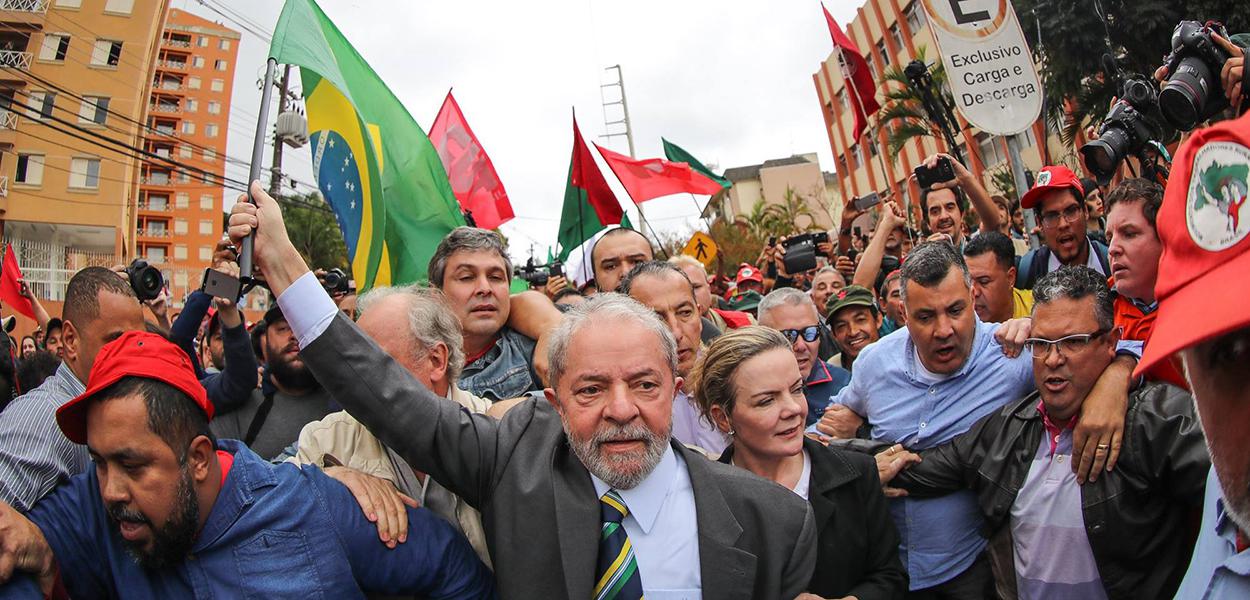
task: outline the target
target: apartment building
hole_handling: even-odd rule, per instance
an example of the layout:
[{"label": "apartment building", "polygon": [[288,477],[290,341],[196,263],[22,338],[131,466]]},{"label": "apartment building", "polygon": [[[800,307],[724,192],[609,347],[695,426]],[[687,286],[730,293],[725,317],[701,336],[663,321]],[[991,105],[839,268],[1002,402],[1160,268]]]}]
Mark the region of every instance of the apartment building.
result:
[{"label": "apartment building", "polygon": [[166,274],[171,297],[178,301],[200,285],[203,270],[210,266],[213,247],[222,235],[224,197],[220,178],[225,174],[227,128],[240,33],[222,25],[178,9],[171,9],[161,34],[148,107],[148,125],[144,143],[147,151],[176,161],[177,166],[150,160],[141,165],[135,234],[137,255],[159,265]]},{"label": "apartment building", "polygon": [[[859,197],[873,191],[890,191],[914,208],[920,191],[909,175],[928,156],[939,151],[948,152],[945,140],[931,137],[912,138],[897,155],[888,156],[888,124],[878,126],[879,113],[869,119],[869,127],[859,139],[853,137],[853,94],[842,74],[836,49],[822,63],[813,76],[842,191],[849,197]],[[940,58],[920,0],[867,0],[849,24],[841,23],[866,59],[877,85],[877,100],[885,107],[883,71],[891,66],[902,67],[916,58],[922,48],[930,65]],[[979,131],[957,115],[961,131],[955,135],[968,169],[985,183],[992,194],[996,191],[991,176],[998,171],[1008,169],[1006,138]],[[1040,118],[1021,137],[1021,157],[1027,169],[1036,172],[1043,166],[1070,153],[1045,127]]]}]

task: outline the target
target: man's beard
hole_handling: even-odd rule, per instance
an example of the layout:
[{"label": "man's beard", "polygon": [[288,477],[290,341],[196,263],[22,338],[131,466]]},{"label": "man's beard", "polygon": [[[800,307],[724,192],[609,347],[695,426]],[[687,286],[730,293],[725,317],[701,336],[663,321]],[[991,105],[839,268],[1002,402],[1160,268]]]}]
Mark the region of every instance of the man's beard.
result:
[{"label": "man's beard", "polygon": [[275,378],[281,385],[292,390],[299,391],[313,390],[321,386],[305,364],[301,363],[295,367],[295,360],[287,360],[284,356],[280,356],[268,362],[267,367],[271,376]]},{"label": "man's beard", "polygon": [[[650,474],[662,458],[671,437],[671,425],[662,435],[654,432],[638,421],[626,426],[603,425],[588,439],[580,439],[572,432],[567,420],[562,416],[563,426],[574,453],[589,471],[614,489],[627,490],[635,487]],[[627,440],[644,440],[645,447],[642,451],[623,455],[604,456],[600,447],[603,442]]]},{"label": "man's beard", "polygon": [[160,527],[156,527],[141,513],[129,510],[123,504],[111,504],[106,511],[116,527],[118,521],[128,521],[148,525],[152,536],[150,550],[144,546],[122,538],[122,542],[127,551],[143,568],[155,570],[167,568],[181,563],[190,552],[197,535],[199,511],[198,498],[195,494],[190,468],[184,464],[176,490],[174,510],[166,523]]}]

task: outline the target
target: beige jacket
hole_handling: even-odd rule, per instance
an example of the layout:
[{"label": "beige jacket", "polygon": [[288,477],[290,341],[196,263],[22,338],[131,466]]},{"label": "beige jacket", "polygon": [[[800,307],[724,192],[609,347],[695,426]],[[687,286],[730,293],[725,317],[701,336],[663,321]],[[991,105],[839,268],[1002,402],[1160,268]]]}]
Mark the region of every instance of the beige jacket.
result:
[{"label": "beige jacket", "polygon": [[[299,465],[314,465],[320,467],[340,465],[392,482],[402,492],[425,504],[425,496],[438,486],[437,492],[448,495],[454,501],[454,508],[441,516],[457,524],[488,569],[492,567],[479,512],[431,480],[424,487],[413,470],[398,454],[386,447],[358,421],[342,410],[305,425],[298,438],[297,454],[286,461]],[[449,397],[472,412],[485,413],[491,405],[490,401],[473,395],[453,386]]]}]

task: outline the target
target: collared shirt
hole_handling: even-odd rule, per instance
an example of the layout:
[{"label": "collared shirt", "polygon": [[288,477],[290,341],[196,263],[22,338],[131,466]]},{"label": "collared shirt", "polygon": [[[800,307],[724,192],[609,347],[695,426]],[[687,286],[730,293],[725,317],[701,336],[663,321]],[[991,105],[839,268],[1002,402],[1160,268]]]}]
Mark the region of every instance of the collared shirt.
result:
[{"label": "collared shirt", "polygon": [[1072,450],[1072,428],[1075,424],[1075,416],[1065,424],[1056,424],[1050,421],[1043,406],[1038,403],[1047,435],[1040,442],[1025,479],[1010,510],[1010,521],[1017,589],[1020,600],[1043,600],[1051,598],[1075,598],[1098,600],[1107,597],[1085,528],[1081,491],[1071,466]]},{"label": "collared shirt", "polygon": [[78,379],[66,363],[62,362],[54,374],[37,387],[16,399],[0,413],[0,499],[22,512],[28,511],[35,502],[50,492],[60,478],[69,478],[86,470],[91,461],[86,447],[69,441],[60,430],[55,419],[55,412],[62,405],[85,391],[85,386]]},{"label": "collared shirt", "polygon": [[535,341],[507,326],[499,330],[499,336],[495,343],[480,356],[467,362],[459,377],[459,387],[475,395],[495,401],[520,397],[531,391],[543,389],[532,369],[533,355],[536,345]]},{"label": "collared shirt", "polygon": [[106,513],[95,470],[88,470],[40,501],[28,515],[43,533],[55,555],[67,590],[72,597],[180,598],[289,597],[364,598],[363,591],[480,598],[494,597],[493,578],[467,543],[449,524],[426,509],[407,509],[410,539],[391,550],[379,541],[375,525],[367,520],[349,491],[314,468],[268,464],[236,440],[220,440],[219,447],[233,454],[234,461],[187,559],[167,569],[145,570],[126,552],[116,527]]},{"label": "collared shirt", "polygon": [[683,444],[700,448],[714,457],[722,453],[729,443],[729,438],[704,417],[691,396],[682,391],[677,393],[673,401],[672,414],[672,437]]},{"label": "collared shirt", "polygon": [[[1110,274],[1105,271],[1099,258],[1099,256],[1092,240],[1087,239],[1088,255],[1086,266],[1105,276]],[[1048,267],[1047,273],[1052,272],[1059,269],[1062,265],[1054,252],[1051,252],[1049,256]]]},{"label": "collared shirt", "polygon": [[[641,483],[629,490],[617,490],[629,511],[622,523],[634,550],[645,596],[651,600],[683,599],[696,600],[702,597],[697,518],[692,484],[684,459],[675,453],[671,446],[667,446],[659,463]],[[592,474],[591,478],[597,495],[601,497],[612,487]]]},{"label": "collared shirt", "polygon": [[846,370],[818,359],[813,365],[805,384],[805,395],[808,406],[806,425],[811,426],[818,422],[822,413],[836,395],[850,382],[851,374]]},{"label": "collared shirt", "polygon": [[[977,322],[970,355],[959,371],[938,381],[925,375],[916,367],[915,348],[905,327],[860,351],[850,383],[834,400],[864,417],[871,426],[871,439],[902,444],[915,451],[936,447],[967,431],[978,420],[1010,402],[1030,393],[1034,387],[1031,358],[1025,353],[1016,358],[1007,358],[993,336],[999,325]],[[892,499],[890,508],[901,537],[900,557],[910,573],[912,590],[925,589],[949,580],[970,567],[987,544],[979,532],[984,520],[972,492],[964,491],[933,499]]]},{"label": "collared shirt", "polygon": [[1202,521],[1200,531],[1188,570],[1176,595],[1176,600],[1208,600],[1240,598],[1250,598],[1250,550],[1237,552],[1237,528],[1226,512],[1219,482],[1214,468],[1212,468],[1207,480]]}]

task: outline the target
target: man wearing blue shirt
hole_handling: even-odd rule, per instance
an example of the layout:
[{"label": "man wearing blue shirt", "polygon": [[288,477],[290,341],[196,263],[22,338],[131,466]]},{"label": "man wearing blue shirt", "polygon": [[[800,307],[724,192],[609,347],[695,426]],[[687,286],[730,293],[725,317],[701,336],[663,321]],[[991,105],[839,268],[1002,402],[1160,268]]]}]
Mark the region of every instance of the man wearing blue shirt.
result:
[{"label": "man wearing blue shirt", "polygon": [[[969,273],[961,256],[950,243],[939,241],[919,245],[908,257],[901,270],[901,289],[907,317],[906,326],[861,351],[850,384],[833,400],[869,421],[871,439],[922,449],[938,446],[967,431],[975,422],[1012,401],[1031,393],[1034,387],[1031,358],[1021,356],[1013,346],[1009,357],[995,337],[1000,325],[980,323],[975,316]],[[992,595],[993,579],[984,551],[988,542],[978,533],[984,522],[971,492],[960,492],[937,499],[893,499],[891,509],[902,539],[900,555],[910,573],[911,598],[972,598]],[[1129,373],[1136,359],[1116,359],[1099,380],[1104,389],[1118,388],[1114,395],[1093,395],[1083,408],[1075,434],[1075,448],[1084,449],[1082,477],[1114,463],[1122,429]],[[1009,335],[1012,340],[1022,341],[1024,336]]]},{"label": "man wearing blue shirt", "polygon": [[[236,597],[363,597],[363,591],[444,598],[493,598],[493,579],[464,538],[425,509],[407,509],[413,538],[388,551],[347,490],[315,469],[266,463],[236,440],[215,441],[208,426],[213,409],[184,352],[158,335],[132,331],[103,347],[94,366],[86,391],[57,410],[57,422],[67,439],[88,446],[95,468],[77,476],[38,503],[26,518],[0,503],[0,569],[9,564],[36,576],[45,594],[60,581],[71,597],[185,598]],[[0,587],[0,597],[41,597],[29,578]]]}]

